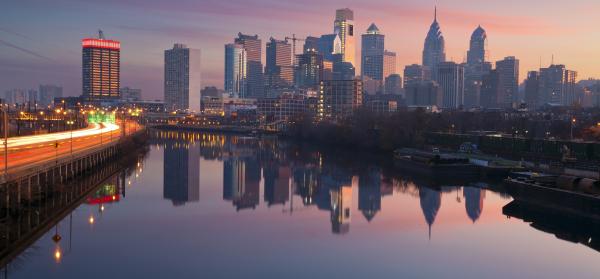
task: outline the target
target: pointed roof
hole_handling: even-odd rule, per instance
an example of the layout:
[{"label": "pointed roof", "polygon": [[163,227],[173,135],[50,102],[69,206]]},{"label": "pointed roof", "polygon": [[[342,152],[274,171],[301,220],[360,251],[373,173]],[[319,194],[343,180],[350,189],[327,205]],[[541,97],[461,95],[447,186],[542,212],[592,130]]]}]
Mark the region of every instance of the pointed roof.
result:
[{"label": "pointed roof", "polygon": [[380,32],[380,31],[377,26],[373,23],[372,23],[367,30],[367,34],[379,34]]},{"label": "pointed roof", "polygon": [[474,31],[472,34],[471,38],[474,39],[480,38],[481,39],[485,39],[487,37],[485,29],[482,28],[481,25],[478,25],[478,26]]}]

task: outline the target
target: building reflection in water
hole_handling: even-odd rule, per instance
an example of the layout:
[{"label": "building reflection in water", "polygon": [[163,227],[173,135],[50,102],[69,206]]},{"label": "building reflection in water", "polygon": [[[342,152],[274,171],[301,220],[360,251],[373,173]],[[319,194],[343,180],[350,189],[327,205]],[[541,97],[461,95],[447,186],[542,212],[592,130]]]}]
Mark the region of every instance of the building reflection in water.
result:
[{"label": "building reflection in water", "polygon": [[255,209],[259,205],[260,185],[260,167],[255,159],[249,158],[242,159],[232,158],[228,158],[224,160],[223,169],[223,199],[226,200],[231,201],[237,210],[249,209],[250,208]]},{"label": "building reflection in water", "polygon": [[469,187],[463,187],[463,194],[465,199],[465,203],[466,211],[468,216],[474,224],[478,220],[481,215],[483,208],[483,203],[485,196],[485,191],[479,188]]},{"label": "building reflection in water", "polygon": [[172,141],[168,141],[165,146],[164,151],[164,171],[163,198],[171,200],[174,206],[182,206],[189,202],[195,202],[199,201],[199,184],[200,168],[199,164],[200,158],[200,148],[195,144]]},{"label": "building reflection in water", "polygon": [[440,191],[425,187],[419,187],[419,196],[421,208],[423,212],[426,221],[428,225],[428,230],[429,239],[431,239],[431,232],[432,226],[435,221],[436,217],[441,206],[441,193]]},{"label": "building reflection in water", "polygon": [[279,204],[285,204],[289,198],[290,186],[291,170],[289,166],[285,166],[276,164],[269,164],[263,169],[264,179],[264,198],[268,206]]}]

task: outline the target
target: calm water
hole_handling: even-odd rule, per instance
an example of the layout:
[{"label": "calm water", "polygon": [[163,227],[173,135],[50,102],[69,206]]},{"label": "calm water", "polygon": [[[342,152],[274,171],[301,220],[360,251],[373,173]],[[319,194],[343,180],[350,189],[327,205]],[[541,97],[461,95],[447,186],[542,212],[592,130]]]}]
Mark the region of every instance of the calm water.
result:
[{"label": "calm water", "polygon": [[[397,278],[600,278],[600,253],[587,246],[559,239],[553,234],[540,231],[518,218],[508,218],[501,209],[511,201],[510,197],[481,187],[496,188],[495,183],[487,184],[476,181],[453,182],[432,178],[412,178],[386,165],[374,164],[368,156],[298,147],[282,141],[204,134],[161,132],[151,142],[150,152],[131,172],[120,177],[123,190],[108,183],[43,235],[8,265],[1,275],[13,278]],[[56,244],[51,237],[60,234],[63,238]]]}]

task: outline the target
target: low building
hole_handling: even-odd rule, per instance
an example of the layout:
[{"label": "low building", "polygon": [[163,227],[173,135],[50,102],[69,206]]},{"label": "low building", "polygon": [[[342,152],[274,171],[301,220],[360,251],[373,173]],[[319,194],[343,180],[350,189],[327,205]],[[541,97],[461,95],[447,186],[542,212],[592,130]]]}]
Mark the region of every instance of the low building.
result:
[{"label": "low building", "polygon": [[320,120],[340,120],[349,116],[362,105],[363,99],[362,92],[363,90],[361,81],[357,79],[351,80],[330,80],[321,82],[318,97],[318,101],[317,118]]}]

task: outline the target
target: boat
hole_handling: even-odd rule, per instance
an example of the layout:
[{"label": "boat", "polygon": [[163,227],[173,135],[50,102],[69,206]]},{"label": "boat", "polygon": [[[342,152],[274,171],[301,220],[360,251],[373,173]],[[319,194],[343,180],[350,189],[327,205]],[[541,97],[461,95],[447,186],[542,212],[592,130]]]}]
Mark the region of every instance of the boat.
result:
[{"label": "boat", "polygon": [[395,164],[397,168],[412,172],[421,175],[452,176],[452,177],[461,176],[479,176],[478,166],[470,163],[468,158],[447,154],[441,153],[437,150],[433,152],[429,152],[415,149],[403,148],[394,151]]},{"label": "boat", "polygon": [[507,191],[515,200],[523,203],[550,210],[557,210],[575,216],[580,216],[584,215],[588,218],[594,218],[600,220],[600,182],[592,179],[566,175],[553,175],[531,172],[517,172],[510,175],[505,181],[504,186]]}]

